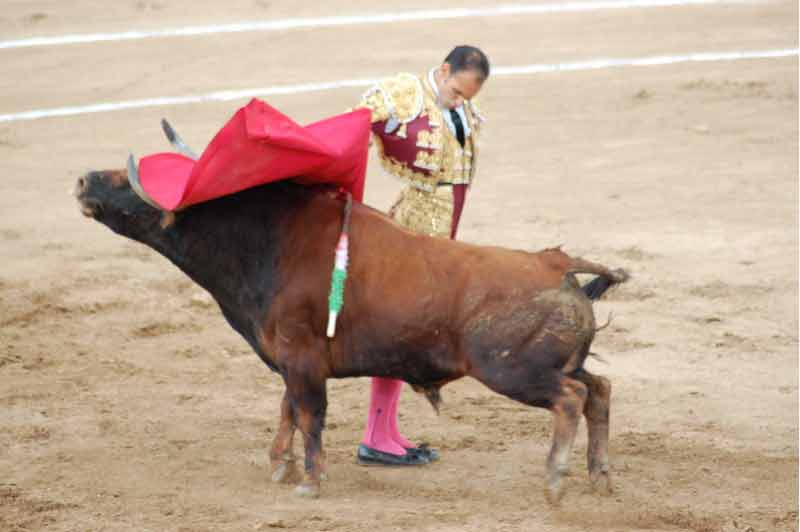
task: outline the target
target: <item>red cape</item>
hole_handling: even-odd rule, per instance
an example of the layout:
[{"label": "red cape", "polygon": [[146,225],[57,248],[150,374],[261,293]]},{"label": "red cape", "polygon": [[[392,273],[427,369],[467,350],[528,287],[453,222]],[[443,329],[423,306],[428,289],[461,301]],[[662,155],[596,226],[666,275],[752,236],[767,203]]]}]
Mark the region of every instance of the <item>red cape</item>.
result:
[{"label": "red cape", "polygon": [[248,105],[238,110],[226,125],[220,130],[197,161],[178,153],[162,153],[150,155],[140,160],[139,179],[144,192],[157,204],[166,210],[172,211],[274,181],[291,178],[304,184],[330,183],[350,192],[357,201],[362,201],[363,197],[370,130],[370,111],[363,109],[336,116],[303,127],[262,101],[253,98]]}]

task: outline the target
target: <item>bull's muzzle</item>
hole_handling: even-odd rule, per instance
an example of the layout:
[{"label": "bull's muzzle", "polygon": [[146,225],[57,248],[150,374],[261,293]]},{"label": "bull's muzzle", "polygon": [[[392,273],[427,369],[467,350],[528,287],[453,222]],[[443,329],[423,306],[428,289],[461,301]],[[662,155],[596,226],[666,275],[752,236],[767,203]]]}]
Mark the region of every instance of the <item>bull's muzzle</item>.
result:
[{"label": "bull's muzzle", "polygon": [[98,200],[88,197],[89,184],[93,176],[91,172],[89,174],[79,177],[77,181],[73,192],[78,202],[81,213],[85,216],[91,218],[95,218],[102,213],[102,205]]}]

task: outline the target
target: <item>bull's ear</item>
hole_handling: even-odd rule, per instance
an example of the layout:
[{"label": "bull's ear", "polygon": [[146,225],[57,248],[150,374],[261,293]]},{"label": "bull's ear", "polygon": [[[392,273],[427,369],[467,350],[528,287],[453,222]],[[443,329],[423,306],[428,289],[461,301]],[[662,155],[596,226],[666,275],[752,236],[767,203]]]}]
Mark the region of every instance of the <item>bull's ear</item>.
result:
[{"label": "bull's ear", "polygon": [[163,229],[166,229],[170,227],[174,224],[176,220],[176,215],[174,211],[163,211],[160,223],[160,227]]}]

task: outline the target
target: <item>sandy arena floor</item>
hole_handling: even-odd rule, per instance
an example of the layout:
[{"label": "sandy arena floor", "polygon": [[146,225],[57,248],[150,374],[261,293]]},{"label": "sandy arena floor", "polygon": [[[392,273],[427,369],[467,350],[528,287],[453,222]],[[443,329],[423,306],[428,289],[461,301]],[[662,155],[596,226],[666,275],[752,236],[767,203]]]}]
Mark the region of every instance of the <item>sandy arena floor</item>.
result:
[{"label": "sandy arena floor", "polygon": [[[463,217],[461,239],[531,250],[563,243],[567,252],[631,270],[636,278],[595,305],[599,322],[611,311],[616,318],[594,343],[608,364],[592,360],[589,368],[613,381],[611,453],[616,495],[606,499],[590,492],[585,470],[585,428],[579,434],[562,508],[549,508],[542,494],[545,455],[550,441],[550,413],[511,402],[468,379],[444,388],[445,409],[439,417],[409,389],[401,400],[401,424],[408,435],[442,449],[442,462],[420,470],[385,470],[355,466],[354,454],[366,414],[367,379],[330,382],[327,446],[331,476],[319,501],[296,498],[290,487],[269,482],[267,451],[276,427],[282,384],[229,328],[209,298],[163,258],[82,217],[69,190],[85,170],[122,167],[129,150],[139,155],[167,149],[157,121],[167,115],[191,145],[201,147],[243,101],[154,108],[0,123],[0,531],[264,531],[268,530],[381,531],[797,531],[798,506],[798,58],[790,57],[493,77],[481,97],[487,118],[478,177]],[[296,83],[378,77],[402,70],[420,72],[437,63],[452,45],[468,41],[484,48],[497,67],[617,57],[790,48],[798,45],[797,2],[769,2],[594,11],[162,39],[0,50],[0,114],[45,108]],[[3,1],[0,41],[32,36],[147,29],[227,22],[484,5],[476,1],[362,3],[349,0],[300,4],[257,0],[177,1],[73,1]],[[334,114],[356,103],[361,88],[272,97],[268,101],[302,123]],[[400,187],[371,160],[367,202],[385,210]]]}]

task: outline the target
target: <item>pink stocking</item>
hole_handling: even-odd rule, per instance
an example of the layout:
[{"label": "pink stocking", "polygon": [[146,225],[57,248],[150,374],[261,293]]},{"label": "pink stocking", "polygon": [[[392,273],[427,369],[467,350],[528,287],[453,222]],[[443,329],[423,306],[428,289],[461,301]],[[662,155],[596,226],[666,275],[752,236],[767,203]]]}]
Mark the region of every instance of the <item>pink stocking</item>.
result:
[{"label": "pink stocking", "polygon": [[402,384],[398,389],[398,391],[390,407],[388,419],[389,419],[389,428],[391,436],[394,442],[405,448],[411,448],[416,446],[401,435],[398,426],[398,409],[400,394],[402,390]]},{"label": "pink stocking", "polygon": [[380,451],[398,455],[406,454],[405,450],[402,445],[398,444],[393,437],[392,423],[394,423],[394,428],[396,432],[396,414],[397,404],[402,387],[402,381],[391,379],[373,377],[371,384],[371,394],[368,420],[362,443],[372,448]]}]

